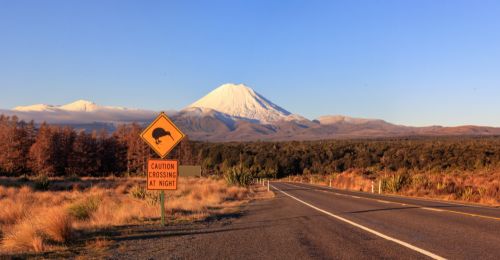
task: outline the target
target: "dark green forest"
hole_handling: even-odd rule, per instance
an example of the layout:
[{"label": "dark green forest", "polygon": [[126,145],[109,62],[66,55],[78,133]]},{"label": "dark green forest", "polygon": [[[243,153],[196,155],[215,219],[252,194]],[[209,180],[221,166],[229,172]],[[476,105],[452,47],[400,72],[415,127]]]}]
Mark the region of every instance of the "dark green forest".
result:
[{"label": "dark green forest", "polygon": [[456,137],[442,138],[416,138],[394,139],[364,140],[341,140],[269,143],[264,142],[248,143],[226,143],[222,144],[194,143],[190,146],[197,152],[204,169],[212,169],[212,173],[222,172],[226,169],[240,163],[240,158],[245,169],[249,169],[254,176],[281,177],[299,174],[326,174],[345,171],[349,169],[363,169],[375,171],[396,171],[401,169],[423,171],[439,171],[456,170],[471,171],[496,168],[500,166],[500,137]]},{"label": "dark green forest", "polygon": [[[500,168],[500,137],[416,137],[412,138],[351,140],[229,143],[214,143],[190,141],[187,137],[168,157],[179,159],[182,165],[202,165],[203,175],[220,175],[235,166],[241,167],[255,177],[283,177],[300,174],[326,174],[345,171],[349,169],[364,169],[370,171],[395,171],[403,169],[409,170],[438,172],[452,170],[471,171]],[[72,129],[44,124],[37,126],[32,122],[19,121],[16,117],[0,116],[0,174],[4,176],[37,175],[48,176],[127,176],[144,174],[147,158],[156,156],[143,142],[139,137],[142,128],[138,124],[122,125],[113,134],[104,131],[89,133]]]}]

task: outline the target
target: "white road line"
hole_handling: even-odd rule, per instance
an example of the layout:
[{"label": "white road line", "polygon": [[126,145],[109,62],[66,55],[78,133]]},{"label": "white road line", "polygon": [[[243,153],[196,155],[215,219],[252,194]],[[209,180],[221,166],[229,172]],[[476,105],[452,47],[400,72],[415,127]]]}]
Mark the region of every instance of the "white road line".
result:
[{"label": "white road line", "polygon": [[[446,204],[458,206],[463,206],[473,208],[487,209],[491,209],[500,208],[500,207],[490,207],[478,205],[470,204],[466,204],[454,202],[435,199],[420,197],[414,197],[398,195],[388,194],[384,194],[383,196],[391,198],[399,198],[411,200],[421,202],[423,201],[440,203],[442,204]],[[314,186],[324,188],[329,188],[333,190],[339,188],[330,187],[316,184],[312,184],[300,183],[302,184]],[[350,191],[353,192],[357,192],[355,191]]]},{"label": "white road line", "polygon": [[423,207],[419,209],[427,210],[431,211],[444,212],[444,210],[433,208]]},{"label": "white road line", "polygon": [[278,188],[273,185],[270,186],[279,191],[289,197],[293,199],[318,211],[330,216],[368,232],[385,239],[396,243],[410,249],[420,253],[434,259],[447,259],[442,257],[428,251],[412,245],[408,243],[386,235],[354,222],[339,216],[317,207],[287,193]]},{"label": "white road line", "polygon": [[[437,212],[450,213],[462,215],[471,217],[475,217],[495,220],[499,221],[500,217],[496,217],[477,214],[463,212],[445,209],[440,209],[429,207],[423,207],[422,205],[402,203],[393,201],[386,201],[379,199],[367,197],[360,197],[352,195],[347,195],[334,192],[332,188],[330,188],[335,195],[343,196],[347,197],[360,198],[368,200],[376,201],[382,203],[389,203],[396,204],[402,206],[408,206],[415,207],[419,209],[428,210]],[[387,197],[400,198],[404,198],[406,197],[398,196],[389,196]],[[453,204],[455,203],[444,203],[439,201],[435,201],[444,204]],[[456,204],[454,204],[456,205],[463,205],[467,207],[470,207],[464,204]],[[410,200],[417,201],[419,201],[415,199],[409,198]],[[486,207],[481,207],[477,206],[474,208],[484,208]],[[307,189],[309,188],[306,188],[302,187],[302,188]],[[424,200],[427,201],[432,201],[430,200]],[[297,186],[295,187],[299,187],[301,186]]]}]

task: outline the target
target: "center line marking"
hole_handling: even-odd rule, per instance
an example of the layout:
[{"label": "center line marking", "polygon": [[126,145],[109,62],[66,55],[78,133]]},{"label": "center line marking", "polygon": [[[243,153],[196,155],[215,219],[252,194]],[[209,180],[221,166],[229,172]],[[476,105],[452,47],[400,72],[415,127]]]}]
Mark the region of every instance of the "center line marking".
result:
[{"label": "center line marking", "polygon": [[396,243],[410,249],[420,253],[434,259],[447,259],[440,256],[423,249],[415,246],[408,243],[395,238],[389,236],[364,226],[339,216],[317,207],[287,193],[278,188],[273,185],[270,186],[279,191],[289,197],[297,201],[318,211],[330,216],[368,232],[385,239]]}]

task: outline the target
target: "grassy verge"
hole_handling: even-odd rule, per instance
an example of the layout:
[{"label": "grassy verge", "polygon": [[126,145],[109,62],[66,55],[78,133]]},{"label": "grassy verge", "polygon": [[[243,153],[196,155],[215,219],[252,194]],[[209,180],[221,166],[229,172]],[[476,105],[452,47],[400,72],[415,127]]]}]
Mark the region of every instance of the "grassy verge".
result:
[{"label": "grassy verge", "polygon": [[[160,214],[159,209],[159,193],[145,190],[145,180],[140,178],[112,178],[98,179],[86,178],[79,180],[50,180],[55,185],[46,185],[40,190],[35,190],[39,184],[24,180],[20,182],[12,178],[3,178],[0,182],[0,228],[0,254],[57,251],[64,251],[89,234],[119,226],[158,223]],[[194,221],[237,211],[242,204],[261,195],[254,189],[227,185],[224,180],[201,178],[181,178],[178,190],[166,193],[166,207],[169,224],[184,221]],[[110,243],[107,237],[98,237],[86,238],[85,246],[96,249],[107,247]]]},{"label": "grassy verge", "polygon": [[331,182],[333,187],[341,189],[371,192],[373,180],[376,193],[380,182],[383,193],[455,201],[459,201],[471,203],[475,203],[492,206],[500,206],[500,171],[465,172],[455,171],[436,173],[437,172],[428,173],[409,171],[387,172],[373,172],[365,170],[356,169],[337,174],[323,175],[292,176],[283,180],[290,181],[319,184],[327,186]]}]

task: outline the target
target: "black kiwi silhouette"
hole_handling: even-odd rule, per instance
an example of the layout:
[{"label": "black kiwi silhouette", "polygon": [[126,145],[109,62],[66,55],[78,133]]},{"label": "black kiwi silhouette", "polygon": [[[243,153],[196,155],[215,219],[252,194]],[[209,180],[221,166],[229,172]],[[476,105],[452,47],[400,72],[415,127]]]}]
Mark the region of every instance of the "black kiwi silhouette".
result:
[{"label": "black kiwi silhouette", "polygon": [[162,128],[155,128],[152,133],[152,137],[154,138],[157,145],[159,145],[161,142],[160,138],[166,136],[170,136],[171,139],[174,140],[170,132],[165,130]]}]

